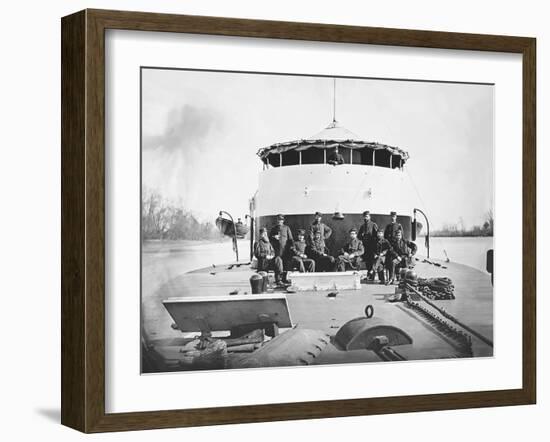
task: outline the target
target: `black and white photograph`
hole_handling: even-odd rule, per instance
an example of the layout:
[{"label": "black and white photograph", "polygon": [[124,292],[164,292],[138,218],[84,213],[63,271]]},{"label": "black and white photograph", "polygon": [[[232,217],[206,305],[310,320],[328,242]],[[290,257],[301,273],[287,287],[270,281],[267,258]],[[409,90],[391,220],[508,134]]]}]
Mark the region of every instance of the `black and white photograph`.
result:
[{"label": "black and white photograph", "polygon": [[355,364],[493,357],[494,107],[494,84],[243,72],[141,67],[141,373],[293,367],[332,364]]}]

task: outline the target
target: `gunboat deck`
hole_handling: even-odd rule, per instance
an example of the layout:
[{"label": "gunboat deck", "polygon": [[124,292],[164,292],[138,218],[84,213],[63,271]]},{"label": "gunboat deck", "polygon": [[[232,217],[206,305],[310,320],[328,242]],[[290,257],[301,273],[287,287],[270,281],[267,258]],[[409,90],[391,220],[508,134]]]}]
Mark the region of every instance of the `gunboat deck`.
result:
[{"label": "gunboat deck", "polygon": [[[289,309],[294,327],[321,331],[331,338],[330,344],[315,359],[314,364],[322,364],[381,361],[372,351],[342,351],[336,348],[333,338],[339,328],[352,319],[363,316],[367,305],[374,306],[374,317],[380,319],[386,324],[398,327],[411,336],[414,343],[395,348],[407,360],[457,358],[457,352],[453,342],[403,303],[387,301],[387,296],[395,292],[396,286],[362,282],[360,290],[340,290],[335,297],[329,297],[327,291],[302,291],[295,293],[286,293]],[[157,290],[150,299],[145,299],[147,316],[144,320],[145,333],[151,343],[177,345],[181,338],[190,336],[172,328],[173,320],[161,304],[164,299],[175,297],[228,295],[232,292],[242,294],[250,293],[249,278],[255,271],[245,264],[227,263],[197,270],[174,277]],[[448,277],[454,282],[456,300],[431,301],[491,342],[493,338],[493,289],[489,275],[471,267],[451,262],[447,263],[431,260],[448,267],[444,268],[424,262],[420,259],[416,264],[415,270],[421,278]],[[493,355],[493,348],[475,337],[472,342],[473,357],[488,357]],[[285,293],[281,288],[274,293]]]}]

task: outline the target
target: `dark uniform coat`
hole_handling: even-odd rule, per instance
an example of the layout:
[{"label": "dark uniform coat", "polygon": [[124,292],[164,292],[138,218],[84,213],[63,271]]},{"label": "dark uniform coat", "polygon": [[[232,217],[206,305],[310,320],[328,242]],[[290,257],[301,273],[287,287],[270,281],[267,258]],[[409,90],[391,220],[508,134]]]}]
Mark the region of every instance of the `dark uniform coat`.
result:
[{"label": "dark uniform coat", "polygon": [[362,241],[365,251],[363,258],[365,262],[367,269],[371,270],[374,259],[375,249],[377,239],[378,225],[371,220],[363,223],[359,230],[358,234],[358,238]]},{"label": "dark uniform coat", "polygon": [[306,249],[308,257],[312,258],[315,262],[316,268],[319,271],[334,271],[335,258],[329,255],[329,251],[325,244],[324,240],[321,238],[318,240],[313,239],[309,245]]},{"label": "dark uniform coat", "polygon": [[322,222],[319,223],[313,222],[310,227],[309,236],[310,242],[313,242],[314,238],[314,234],[317,230],[321,232],[321,238],[323,242],[330,237],[332,233],[332,229],[328,226]]},{"label": "dark uniform coat", "polygon": [[393,255],[402,257],[404,256],[408,256],[409,254],[413,255],[417,252],[417,247],[415,243],[402,238],[399,240],[395,240],[391,242],[392,250]]},{"label": "dark uniform coat", "polygon": [[[275,251],[275,255],[284,258],[288,253],[288,249],[293,240],[291,229],[287,225],[283,224],[284,225],[276,225],[271,228],[269,236],[272,245]],[[280,235],[280,239],[278,241],[274,236],[278,234]]]},{"label": "dark uniform coat", "polygon": [[402,268],[407,268],[413,264],[413,262],[410,256],[414,255],[417,250],[416,244],[410,241],[403,239],[398,240],[391,241],[391,261],[388,266],[390,269],[390,279],[395,275],[395,271]]},{"label": "dark uniform coat", "polygon": [[308,246],[305,240],[301,241],[295,240],[290,249],[292,255],[291,262],[292,268],[297,267],[300,272],[315,272],[315,261],[308,256],[306,252]]},{"label": "dark uniform coat", "polygon": [[358,238],[362,241],[364,245],[368,244],[373,245],[376,243],[377,239],[378,225],[371,220],[363,223],[359,230],[358,234]]},{"label": "dark uniform coat", "polygon": [[386,266],[391,262],[392,256],[392,250],[390,242],[384,238],[382,238],[376,241],[375,248],[374,260],[372,268],[375,272],[379,272],[383,271]]},{"label": "dark uniform coat", "polygon": [[397,231],[402,231],[403,233],[403,228],[401,224],[397,222],[386,225],[384,232],[384,238],[391,242],[392,241],[393,241],[394,236]]},{"label": "dark uniform coat", "polygon": [[[340,251],[337,265],[338,271],[345,271],[347,267],[355,270],[359,269],[360,265],[361,257],[364,253],[364,247],[362,241],[356,238],[349,240],[348,244]],[[343,253],[353,254],[353,257],[345,257]]]},{"label": "dark uniform coat", "polygon": [[[254,255],[257,259],[258,263],[258,271],[266,271],[273,270],[275,273],[275,277],[278,282],[283,271],[283,263],[280,257],[275,255],[275,251],[273,247],[269,241],[261,238],[254,244]],[[269,260],[268,256],[275,256]]]}]

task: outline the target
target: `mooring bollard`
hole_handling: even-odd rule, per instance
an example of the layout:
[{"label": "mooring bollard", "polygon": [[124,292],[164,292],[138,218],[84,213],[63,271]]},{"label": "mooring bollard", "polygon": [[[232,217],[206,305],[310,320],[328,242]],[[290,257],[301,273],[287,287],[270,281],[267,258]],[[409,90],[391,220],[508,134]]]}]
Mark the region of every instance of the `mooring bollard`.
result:
[{"label": "mooring bollard", "polygon": [[261,271],[257,273],[261,276],[262,276],[263,280],[262,289],[262,293],[266,293],[268,289],[269,285],[269,278],[268,273],[264,271]]},{"label": "mooring bollard", "polygon": [[264,279],[260,274],[256,273],[250,277],[251,293],[254,294],[259,294],[263,292]]}]

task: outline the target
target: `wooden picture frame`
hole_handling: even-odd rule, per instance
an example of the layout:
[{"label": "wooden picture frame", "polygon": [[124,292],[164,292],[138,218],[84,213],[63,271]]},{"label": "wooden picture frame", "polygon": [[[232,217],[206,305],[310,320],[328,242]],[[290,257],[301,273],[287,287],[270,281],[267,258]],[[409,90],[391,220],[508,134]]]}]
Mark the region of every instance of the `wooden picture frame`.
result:
[{"label": "wooden picture frame", "polygon": [[[302,23],[99,10],[85,10],[62,18],[62,322],[62,424],[86,432],[98,432],[300,419],[530,404],[536,401],[536,69],[536,41],[532,38]],[[521,54],[523,67],[523,292],[523,353],[522,357],[523,377],[522,387],[517,389],[309,402],[110,414],[105,413],[105,119],[105,33],[107,29],[203,34],[428,48],[503,52]]]}]

